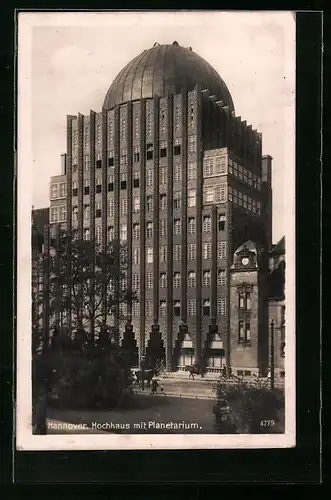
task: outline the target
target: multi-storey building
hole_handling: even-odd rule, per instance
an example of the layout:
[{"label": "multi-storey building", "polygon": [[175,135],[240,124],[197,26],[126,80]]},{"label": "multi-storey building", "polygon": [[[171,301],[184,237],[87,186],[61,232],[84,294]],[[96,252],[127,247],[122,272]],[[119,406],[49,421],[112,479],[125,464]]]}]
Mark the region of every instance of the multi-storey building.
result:
[{"label": "multi-storey building", "polygon": [[[230,270],[235,250],[247,240],[253,240],[260,250],[260,274],[267,273],[267,256],[271,243],[271,157],[262,158],[262,136],[235,113],[232,98],[223,80],[209,64],[189,48],[184,48],[175,42],[171,45],[155,45],[132,60],[117,76],[107,92],[101,111],[67,117],[67,150],[63,158],[62,174],[51,179],[50,223],[64,222],[69,230],[86,239],[94,236],[103,246],[115,238],[127,242],[129,254],[128,286],[138,293],[140,301],[127,305],[128,321],[124,328],[133,328],[140,354],[151,358],[164,357],[169,370],[204,361],[212,369],[218,369],[230,360]],[[117,328],[121,327],[116,317],[108,320]]]}]

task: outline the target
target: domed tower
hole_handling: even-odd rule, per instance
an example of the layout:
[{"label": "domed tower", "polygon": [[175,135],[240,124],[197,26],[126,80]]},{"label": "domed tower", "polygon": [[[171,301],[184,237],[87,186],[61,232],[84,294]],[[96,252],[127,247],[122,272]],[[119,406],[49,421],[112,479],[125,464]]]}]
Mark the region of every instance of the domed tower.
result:
[{"label": "domed tower", "polygon": [[[155,45],[137,56],[122,69],[107,91],[101,112],[67,117],[67,150],[65,167],[67,183],[66,207],[68,228],[82,238],[94,237],[104,246],[111,240],[119,239],[127,243],[129,254],[128,287],[138,293],[139,301],[127,304],[127,322],[121,325],[116,315],[104,319],[128,335],[133,332],[141,354],[153,365],[159,357],[164,359],[170,371],[195,362],[208,365],[211,370],[219,370],[226,361],[229,326],[228,306],[229,298],[229,271],[233,249],[247,239],[246,233],[256,241],[264,239],[261,136],[235,114],[233,102],[227,86],[212,66],[192,50],[175,43],[167,45]],[[50,219],[55,221],[59,203],[54,198],[54,209]]]}]

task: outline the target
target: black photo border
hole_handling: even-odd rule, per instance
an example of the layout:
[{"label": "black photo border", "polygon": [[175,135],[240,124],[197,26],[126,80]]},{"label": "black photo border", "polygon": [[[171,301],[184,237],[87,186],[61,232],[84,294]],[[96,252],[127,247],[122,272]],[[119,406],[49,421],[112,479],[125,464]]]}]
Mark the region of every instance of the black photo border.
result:
[{"label": "black photo border", "polygon": [[[14,442],[11,437],[13,433],[16,335],[15,329],[16,251],[15,245],[16,179],[16,139],[13,134],[16,109],[15,81],[16,57],[15,23],[19,12],[29,10],[58,10],[58,5],[39,6],[34,2],[28,6],[2,7],[2,28],[1,61],[3,95],[0,109],[2,146],[2,180],[0,184],[2,205],[1,272],[1,331],[0,340],[2,401],[1,416],[4,426],[1,435],[1,473],[11,482],[21,484],[42,483],[122,483],[187,484],[196,485],[216,483],[229,484],[248,483],[315,484],[321,482],[321,432],[320,421],[321,389],[320,287],[321,217],[321,91],[322,29],[323,17],[321,12],[296,11],[297,62],[296,71],[296,261],[297,329],[296,341],[297,357],[297,447],[289,449],[245,450],[115,451],[73,451],[43,452],[16,451]],[[77,10],[77,6],[60,10]],[[80,5],[79,10],[88,10],[86,6]]]}]

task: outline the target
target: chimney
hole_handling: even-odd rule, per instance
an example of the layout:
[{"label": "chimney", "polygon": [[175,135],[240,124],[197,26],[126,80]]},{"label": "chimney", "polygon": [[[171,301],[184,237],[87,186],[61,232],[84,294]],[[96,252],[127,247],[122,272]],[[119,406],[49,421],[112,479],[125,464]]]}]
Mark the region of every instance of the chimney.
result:
[{"label": "chimney", "polygon": [[62,154],[61,155],[61,175],[66,175],[66,154],[64,153]]}]

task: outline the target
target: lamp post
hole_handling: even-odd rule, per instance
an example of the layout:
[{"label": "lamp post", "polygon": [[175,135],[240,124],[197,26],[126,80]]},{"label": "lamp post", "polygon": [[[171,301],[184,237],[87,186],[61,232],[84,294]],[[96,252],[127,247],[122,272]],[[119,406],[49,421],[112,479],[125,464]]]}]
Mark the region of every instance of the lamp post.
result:
[{"label": "lamp post", "polygon": [[270,372],[271,370],[270,377],[270,385],[273,390],[274,387],[275,379],[275,375],[274,356],[274,321],[272,318],[270,325]]}]

